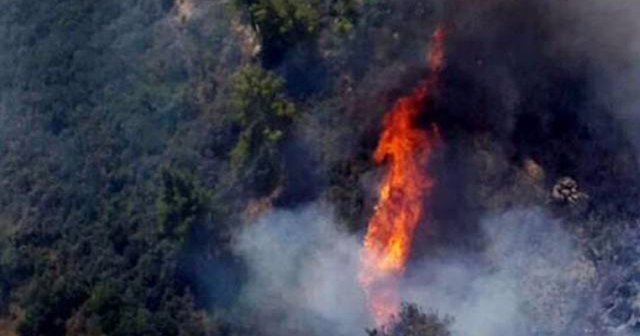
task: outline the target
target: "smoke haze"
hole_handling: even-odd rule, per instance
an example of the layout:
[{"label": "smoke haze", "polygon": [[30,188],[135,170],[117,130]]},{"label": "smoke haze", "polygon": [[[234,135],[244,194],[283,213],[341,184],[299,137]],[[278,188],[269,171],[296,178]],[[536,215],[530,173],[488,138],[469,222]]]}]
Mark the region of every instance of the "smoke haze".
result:
[{"label": "smoke haze", "polygon": [[[441,23],[447,30],[444,64],[427,113],[420,112],[416,127],[437,124],[440,139],[429,168],[435,184],[414,237],[408,264],[398,287],[401,299],[455,318],[452,329],[456,336],[627,336],[640,331],[640,92],[640,0],[317,0],[191,0],[77,1],[6,0],[0,13],[0,306],[0,335],[21,328],[28,334],[216,335],[229,324],[233,335],[362,335],[375,323],[358,277],[364,235],[376,203],[385,168],[372,159],[387,111],[430,73],[425,61],[431,35]],[[552,194],[566,180],[579,198],[578,202]],[[288,7],[284,14],[264,4],[274,3]]]},{"label": "smoke haze", "polygon": [[235,247],[236,251],[247,262],[249,279],[243,294],[243,302],[254,311],[264,324],[275,334],[306,334],[310,329],[318,333],[334,333],[349,335],[362,333],[369,320],[364,294],[357,281],[359,262],[360,241],[356,237],[339,231],[331,211],[326,206],[310,206],[296,210],[276,210],[260,219],[239,233]]},{"label": "smoke haze", "polygon": [[[456,335],[590,335],[604,332],[593,325],[601,322],[597,307],[602,304],[594,290],[599,280],[595,264],[585,253],[591,247],[580,243],[574,227],[593,219],[606,227],[610,222],[606,215],[614,206],[618,217],[632,215],[637,185],[637,155],[629,148],[640,143],[637,87],[640,80],[640,42],[638,38],[640,5],[633,1],[527,2],[505,1],[461,1],[430,7],[435,16],[441,15],[454,26],[447,48],[447,62],[435,119],[444,133],[445,146],[437,168],[433,210],[434,226],[435,236],[419,237],[414,246],[420,251],[411,262],[401,288],[402,299],[456,318],[453,328]],[[297,210],[275,210],[240,234],[237,249],[254,275],[245,290],[246,301],[263,300],[274,295],[289,298],[277,308],[288,323],[274,323],[274,328],[295,324],[291,321],[325,321],[317,331],[333,325],[332,331],[349,335],[363,333],[363,327],[371,324],[362,292],[356,281],[361,238],[337,230],[336,218],[328,208],[313,205]],[[548,204],[548,192],[559,177],[570,175],[586,186],[591,197],[590,212],[557,210]],[[398,9],[398,15],[387,18],[389,25],[405,20],[398,28],[402,40],[404,29],[430,30],[431,22]],[[541,176],[528,177],[522,162],[533,162]],[[275,309],[272,303],[255,305],[258,315]],[[399,58],[406,64],[420,64],[402,49]],[[456,248],[471,242],[476,247],[469,250]],[[423,47],[412,35],[408,44]],[[372,181],[366,181],[363,188],[370,192]],[[438,245],[437,251],[423,248],[431,244]],[[376,76],[368,86],[376,88]]]},{"label": "smoke haze", "polygon": [[[540,209],[520,209],[484,219],[482,227],[488,239],[487,250],[481,255],[464,255],[453,253],[454,257],[442,259],[425,258],[412,262],[410,274],[403,283],[400,293],[404,301],[418,303],[426,309],[431,309],[456,317],[453,329],[455,335],[538,335],[545,332],[554,334],[570,329],[579,317],[584,290],[590,285],[592,270],[584,260],[572,239],[562,228],[562,224]],[[263,217],[238,235],[236,251],[247,262],[250,279],[243,292],[244,302],[260,320],[260,325],[268,325],[275,334],[303,334],[306,329],[322,334],[356,335],[364,333],[364,328],[372,323],[362,290],[357,281],[358,264],[361,245],[357,237],[338,230],[332,212],[324,206],[310,206],[301,209],[288,211],[277,210]],[[430,244],[426,241],[417,243]]]}]

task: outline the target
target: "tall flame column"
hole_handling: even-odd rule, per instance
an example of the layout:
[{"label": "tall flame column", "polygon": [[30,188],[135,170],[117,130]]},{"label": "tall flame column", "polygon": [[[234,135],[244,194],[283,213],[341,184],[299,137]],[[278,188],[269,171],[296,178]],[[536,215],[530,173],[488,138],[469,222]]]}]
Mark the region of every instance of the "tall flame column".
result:
[{"label": "tall flame column", "polygon": [[428,59],[431,72],[428,78],[420,83],[411,94],[400,98],[385,116],[383,124],[383,130],[374,157],[377,164],[386,164],[386,171],[379,192],[379,197],[374,214],[369,223],[361,257],[360,282],[367,295],[374,319],[377,325],[383,325],[397,312],[400,303],[397,294],[398,280],[404,271],[409,255],[416,226],[425,217],[423,205],[433,186],[433,180],[428,171],[429,164],[434,145],[439,139],[436,126],[426,129],[416,125],[416,120],[420,114],[424,112],[430,92],[438,82],[438,75],[443,65],[444,52],[443,48],[445,33],[444,28],[440,27],[434,32]]}]

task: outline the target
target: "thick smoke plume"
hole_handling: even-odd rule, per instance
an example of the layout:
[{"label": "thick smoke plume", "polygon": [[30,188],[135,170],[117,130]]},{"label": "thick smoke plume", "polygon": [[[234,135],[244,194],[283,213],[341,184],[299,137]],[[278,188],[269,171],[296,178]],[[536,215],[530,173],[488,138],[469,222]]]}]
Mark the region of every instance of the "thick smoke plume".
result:
[{"label": "thick smoke plume", "polygon": [[306,334],[311,330],[321,333],[352,335],[363,331],[369,320],[365,297],[357,281],[360,248],[361,244],[357,237],[338,231],[334,216],[328,208],[321,206],[311,206],[296,210],[277,210],[265,216],[239,233],[236,244],[236,250],[248,264],[249,281],[245,289],[243,301],[248,307],[252,307],[260,323],[276,334]]},{"label": "thick smoke plume", "polygon": [[[451,28],[446,50],[447,57],[434,113],[424,123],[437,122],[446,146],[437,154],[433,203],[428,205],[433,218],[432,226],[419,228],[410,264],[400,290],[402,299],[455,317],[453,332],[458,335],[600,335],[629,333],[621,323],[612,324],[607,314],[621,307],[603,303],[602,283],[610,283],[607,264],[616,257],[615,247],[598,245],[603,236],[629,244],[631,237],[620,234],[618,222],[634,223],[638,190],[638,162],[640,115],[637,88],[640,78],[639,4],[632,1],[583,1],[577,2],[496,0],[492,1],[452,1],[426,4],[393,4],[376,31],[357,31],[353,57],[343,60],[355,70],[349,79],[354,91],[345,98],[359,103],[347,142],[319,143],[312,149],[318,156],[337,161],[338,153],[371,153],[373,140],[358,142],[351,135],[356,134],[368,139],[378,130],[381,113],[426,73],[420,61],[436,22],[443,21]],[[261,324],[269,325],[273,334],[304,334],[308,331],[349,335],[364,334],[364,328],[372,324],[363,293],[356,280],[362,237],[338,230],[340,219],[326,206],[311,205],[295,210],[275,210],[237,235],[236,251],[248,264],[249,278],[243,298]],[[558,205],[550,197],[552,188],[568,175],[585,195],[578,205]],[[366,172],[359,176],[362,190],[372,194],[378,181]],[[364,54],[393,55],[386,63]],[[365,204],[374,204],[372,195],[365,196]],[[341,103],[325,102],[330,108]],[[323,133],[310,129],[312,136]]]},{"label": "thick smoke plume", "polygon": [[[571,328],[581,310],[583,290],[590,285],[592,270],[583,259],[570,235],[562,229],[562,223],[551,218],[542,209],[521,209],[485,218],[482,227],[489,241],[486,251],[482,255],[453,253],[454,257],[426,258],[414,261],[411,274],[406,278],[401,288],[402,299],[456,317],[453,330],[456,335],[537,335],[543,332],[556,332]],[[238,235],[236,250],[247,263],[250,280],[243,292],[243,301],[255,317],[274,334],[303,334],[307,333],[349,335],[364,334],[364,329],[372,324],[364,294],[357,281],[361,244],[357,237],[338,231],[334,217],[327,207],[312,206],[290,211],[277,210],[263,217]]]},{"label": "thick smoke plume", "polygon": [[454,251],[438,260],[429,259],[421,260],[413,267],[414,273],[406,282],[404,298],[455,316],[457,322],[453,327],[458,335],[509,335],[570,334],[571,324],[581,319],[582,310],[579,304],[587,298],[580,297],[593,281],[593,268],[583,257],[571,235],[564,230],[560,221],[552,218],[540,208],[527,209],[515,209],[499,215],[486,217],[482,221],[482,231],[487,237],[486,250],[479,254],[459,254]]}]

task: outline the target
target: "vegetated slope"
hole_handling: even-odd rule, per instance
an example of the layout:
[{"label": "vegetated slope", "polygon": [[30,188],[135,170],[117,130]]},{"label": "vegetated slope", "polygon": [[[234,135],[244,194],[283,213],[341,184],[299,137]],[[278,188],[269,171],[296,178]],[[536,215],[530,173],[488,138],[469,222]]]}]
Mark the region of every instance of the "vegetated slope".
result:
[{"label": "vegetated slope", "polygon": [[[437,157],[434,221],[440,247],[453,243],[460,249],[483,249],[477,226],[481,214],[520,205],[545,206],[567,222],[602,273],[614,265],[627,279],[636,277],[629,267],[636,252],[631,242],[617,238],[635,228],[633,202],[638,186],[635,154],[614,113],[590,100],[589,62],[567,58],[564,68],[542,48],[553,33],[541,13],[523,21],[517,14],[537,12],[508,1],[491,1],[487,17],[476,18],[472,9],[448,18],[453,10],[438,2],[237,0],[230,2],[210,0],[61,1],[5,0],[0,15],[0,314],[0,332],[28,335],[260,335],[260,326],[249,311],[237,311],[235,305],[247,273],[229,246],[234,229],[274,206],[288,208],[319,199],[333,204],[349,230],[360,231],[370,218],[374,202],[364,183],[374,172],[372,158],[383,113],[424,75],[424,54],[437,21],[452,20],[451,59],[443,72],[442,99],[434,108],[448,147]],[[630,306],[637,284],[628,281],[610,284],[595,285],[608,299],[588,317],[618,327],[636,320]],[[574,177],[590,197],[578,206],[548,202],[547,195],[565,174]],[[429,320],[412,305],[401,319]],[[499,22],[478,34],[475,22]]]}]

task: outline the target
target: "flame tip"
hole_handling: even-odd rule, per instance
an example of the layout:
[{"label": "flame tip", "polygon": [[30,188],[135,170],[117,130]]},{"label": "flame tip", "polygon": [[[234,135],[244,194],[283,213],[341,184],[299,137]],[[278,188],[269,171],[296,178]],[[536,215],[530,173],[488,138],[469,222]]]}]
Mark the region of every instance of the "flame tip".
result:
[{"label": "flame tip", "polygon": [[395,282],[404,271],[409,257],[414,231],[424,214],[423,203],[424,199],[431,191],[434,181],[427,171],[433,147],[438,142],[440,134],[438,127],[434,124],[425,129],[417,126],[415,120],[423,111],[432,86],[437,82],[437,74],[444,65],[444,41],[447,29],[441,24],[434,32],[432,38],[432,47],[427,56],[428,65],[433,71],[432,78],[423,81],[408,95],[399,99],[383,120],[383,130],[377,147],[374,153],[374,160],[379,164],[384,163],[388,166],[379,193],[379,197],[364,240],[359,280],[369,299],[369,303],[374,317],[378,325],[382,325],[395,314],[400,304],[394,289]]}]

